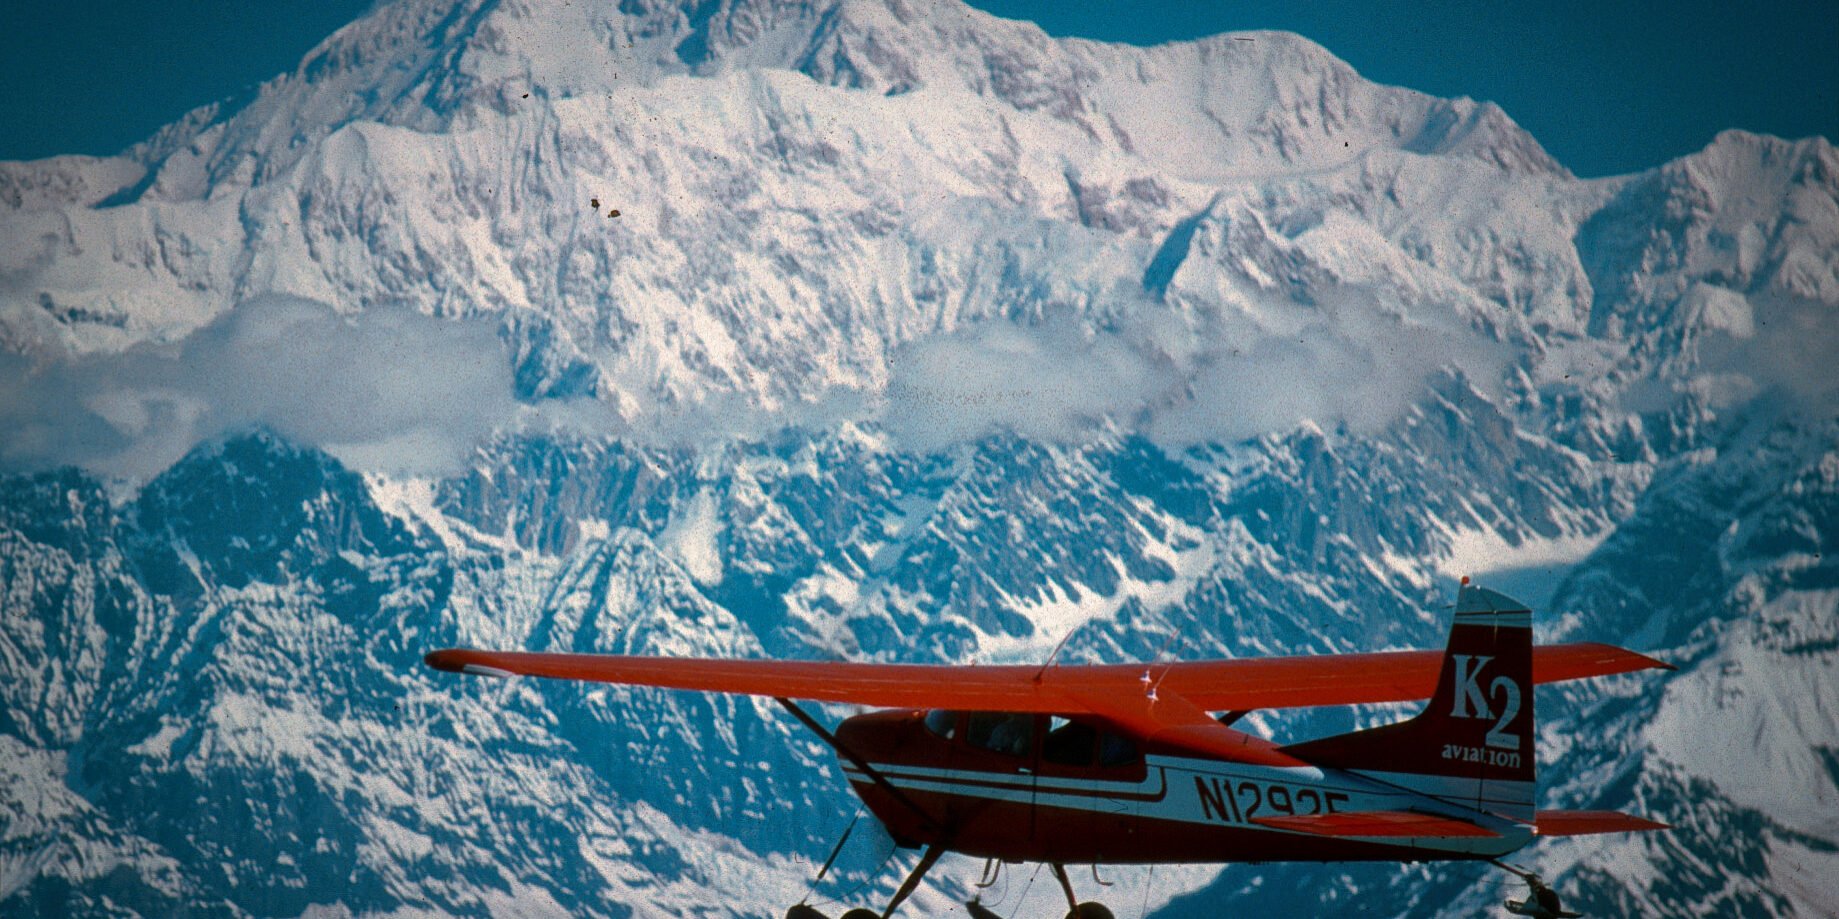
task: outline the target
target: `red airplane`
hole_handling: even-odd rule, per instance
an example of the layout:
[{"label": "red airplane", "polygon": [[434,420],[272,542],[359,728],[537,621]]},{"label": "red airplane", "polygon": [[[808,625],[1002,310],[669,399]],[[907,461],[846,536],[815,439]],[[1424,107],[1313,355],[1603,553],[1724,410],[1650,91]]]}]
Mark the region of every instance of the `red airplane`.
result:
[{"label": "red airplane", "polygon": [[[1309,861],[1497,860],[1542,836],[1662,829],[1664,824],[1616,812],[1535,810],[1533,685],[1671,666],[1635,652],[1595,643],[1534,646],[1527,606],[1463,580],[1446,650],[1111,665],[987,666],[952,666],[554,654],[448,649],[427,654],[426,664],[440,670],[503,677],[525,675],[773,697],[835,749],[853,789],[899,844],[925,851],[880,916],[890,916],[942,854],[951,851],[992,860],[1048,863],[1077,919],[1111,916],[1100,904],[1078,902],[1063,865]],[[1235,720],[1256,709],[1426,700],[1426,707],[1410,720],[1285,746],[1235,729]],[[793,699],[876,706],[828,731]],[[1564,916],[1555,892],[1534,884],[1534,896],[1508,904],[1515,913],[1539,917]],[[787,919],[811,919],[817,912],[801,903]],[[856,909],[844,919],[876,915]]]}]

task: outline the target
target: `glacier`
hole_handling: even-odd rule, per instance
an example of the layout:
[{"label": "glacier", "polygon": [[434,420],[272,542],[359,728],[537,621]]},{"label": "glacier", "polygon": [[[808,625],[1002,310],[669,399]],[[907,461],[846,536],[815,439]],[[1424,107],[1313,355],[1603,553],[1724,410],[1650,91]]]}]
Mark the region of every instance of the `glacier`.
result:
[{"label": "glacier", "polygon": [[[420,667],[423,651],[452,644],[547,650],[939,662],[1071,660],[1116,661],[1436,646],[1455,576],[1508,579],[1538,598],[1541,640],[1603,640],[1661,654],[1680,672],[1546,689],[1539,743],[1547,807],[1634,809],[1676,825],[1666,834],[1550,840],[1524,853],[1570,902],[1598,915],[1814,917],[1839,911],[1839,459],[1839,153],[1829,141],[1724,133],[1703,151],[1631,176],[1577,180],[1495,105],[1373,84],[1305,37],[1256,31],[1144,48],[1049,36],[946,0],[400,1],[380,4],[249,95],[206,106],[121,154],[0,165],[0,906],[11,916],[777,915],[809,892],[817,865],[857,811],[829,751],[771,704],[629,688],[455,680]],[[1237,865],[1106,870],[1114,910],[1174,917],[1274,907],[1329,916],[1470,914],[1496,908],[1518,883],[1474,866]],[[911,855],[860,829],[814,898],[832,912],[885,899]],[[1256,731],[1304,738],[1398,718],[1398,707],[1251,714]],[[947,858],[907,911],[941,914],[971,894],[979,865]],[[991,896],[1005,915],[1056,914],[1057,893],[1013,867]]]}]

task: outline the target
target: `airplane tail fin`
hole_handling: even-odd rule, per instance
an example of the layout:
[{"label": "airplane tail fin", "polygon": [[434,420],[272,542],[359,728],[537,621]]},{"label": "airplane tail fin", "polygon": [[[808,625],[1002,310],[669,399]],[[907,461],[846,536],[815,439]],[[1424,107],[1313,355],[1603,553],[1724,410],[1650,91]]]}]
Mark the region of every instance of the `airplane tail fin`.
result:
[{"label": "airplane tail fin", "polygon": [[1406,721],[1286,746],[1282,752],[1318,765],[1346,769],[1459,804],[1530,823],[1535,819],[1535,792],[1531,614],[1526,605],[1493,591],[1465,583],[1461,588],[1434,695],[1418,715]]}]

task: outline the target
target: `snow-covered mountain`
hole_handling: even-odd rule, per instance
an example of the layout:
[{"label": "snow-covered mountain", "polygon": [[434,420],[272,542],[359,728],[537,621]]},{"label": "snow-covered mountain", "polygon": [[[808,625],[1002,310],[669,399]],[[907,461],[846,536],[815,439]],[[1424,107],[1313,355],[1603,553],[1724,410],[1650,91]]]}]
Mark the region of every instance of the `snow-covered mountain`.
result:
[{"label": "snow-covered mountain", "polygon": [[[452,679],[419,666],[423,651],[451,644],[618,652],[928,661],[1040,660],[1070,630],[1067,658],[1119,660],[1436,646],[1454,576],[1475,573],[1541,602],[1542,634],[1659,651],[1682,670],[1552,690],[1540,703],[1548,806],[1631,808],[1677,824],[1669,834],[1553,841],[1525,853],[1571,899],[1603,914],[1821,916],[1839,910],[1839,560],[1839,376],[1839,154],[1829,142],[1725,133],[1704,151],[1632,177],[1578,181],[1494,106],[1372,84],[1303,37],[1256,31],[1146,49],[1061,39],[942,0],[586,4],[404,0],[380,5],[250,97],[203,108],[121,156],[0,164],[0,603],[0,904],[21,915],[775,915],[797,900],[856,809],[827,750],[770,704],[639,690]],[[1334,915],[1476,912],[1508,892],[1503,875],[1466,866],[1263,866],[1119,872],[1113,908],[1178,916],[1270,905]],[[819,897],[874,903],[898,880],[885,837],[859,831]],[[1253,714],[1258,729],[1298,738],[1397,716],[1366,710]],[[967,894],[977,866],[947,860],[911,910],[941,914]],[[1012,868],[1004,913],[1054,913],[1054,896]]]}]

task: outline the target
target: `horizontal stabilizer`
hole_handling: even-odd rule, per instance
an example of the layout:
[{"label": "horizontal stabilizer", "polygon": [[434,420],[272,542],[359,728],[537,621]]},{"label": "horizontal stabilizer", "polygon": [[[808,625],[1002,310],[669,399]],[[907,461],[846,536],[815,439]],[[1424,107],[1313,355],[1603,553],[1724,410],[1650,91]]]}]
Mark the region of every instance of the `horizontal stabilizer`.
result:
[{"label": "horizontal stabilizer", "polygon": [[1572,811],[1542,810],[1536,814],[1536,832],[1542,836],[1560,836],[1670,829],[1669,825],[1641,817],[1612,811]]},{"label": "horizontal stabilizer", "polygon": [[1291,816],[1256,817],[1250,822],[1266,827],[1308,833],[1327,837],[1392,838],[1492,838],[1500,835],[1473,823],[1432,814],[1401,811],[1365,811],[1354,812]]}]

